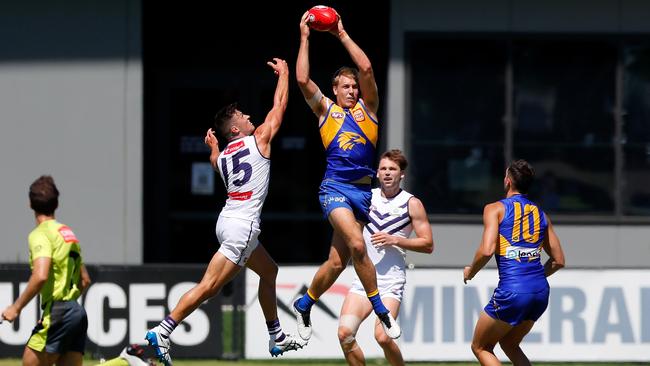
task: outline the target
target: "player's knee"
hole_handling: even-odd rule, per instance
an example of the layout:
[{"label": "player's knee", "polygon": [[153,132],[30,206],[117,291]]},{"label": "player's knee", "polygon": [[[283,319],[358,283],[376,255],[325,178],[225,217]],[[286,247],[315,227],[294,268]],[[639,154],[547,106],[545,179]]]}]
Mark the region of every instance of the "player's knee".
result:
[{"label": "player's knee", "polygon": [[338,337],[339,341],[342,345],[352,343],[355,339],[355,335],[353,331],[347,327],[343,326],[339,326],[338,329]]},{"label": "player's knee", "polygon": [[483,351],[492,351],[493,347],[490,347],[486,345],[483,345],[473,341],[471,345],[471,349],[475,356],[476,355],[478,358],[479,353]]},{"label": "player's knee", "polygon": [[359,260],[365,257],[366,255],[366,248],[365,244],[362,240],[358,241],[354,240],[350,245],[351,254],[354,260]]},{"label": "player's knee", "polygon": [[355,337],[362,320],[361,318],[355,315],[351,314],[344,314],[339,317],[338,335],[339,341],[344,351],[351,352],[354,348],[356,344],[356,340]]},{"label": "player's knee", "polygon": [[387,347],[391,344],[392,340],[382,329],[375,332],[375,339],[379,345],[383,348]]},{"label": "player's knee", "polygon": [[357,343],[356,344],[355,332],[347,327],[339,326],[338,330],[338,334],[339,342],[344,353],[349,353],[356,349]]},{"label": "player's knee", "polygon": [[471,348],[471,349],[474,355],[477,357],[481,350],[478,346],[478,345],[473,342],[472,341]]}]

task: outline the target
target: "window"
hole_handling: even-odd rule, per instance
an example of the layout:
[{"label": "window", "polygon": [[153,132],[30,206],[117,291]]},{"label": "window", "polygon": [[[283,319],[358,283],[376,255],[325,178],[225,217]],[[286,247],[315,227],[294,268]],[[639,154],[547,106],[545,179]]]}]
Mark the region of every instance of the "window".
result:
[{"label": "window", "polygon": [[610,214],[614,213],[614,151],[613,144],[614,126],[616,46],[600,42],[568,41],[533,41],[516,41],[513,48],[514,90],[513,158],[524,158],[535,167],[538,178],[531,196],[548,212],[569,213]]},{"label": "window", "polygon": [[623,63],[625,68],[624,85],[623,120],[623,133],[622,140],[624,156],[624,162],[622,192],[623,212],[627,215],[650,215],[650,156],[650,46],[636,45],[624,48]]},{"label": "window", "polygon": [[505,43],[492,41],[451,41],[426,39],[413,41],[411,49],[412,87],[411,99],[412,121],[411,129],[410,174],[418,179],[412,179],[412,190],[421,198],[429,213],[479,213],[485,202],[502,191],[504,159],[503,150],[504,129],[502,120],[504,113],[504,65],[507,56]]},{"label": "window", "polygon": [[478,214],[484,204],[502,198],[502,182],[506,160],[524,158],[537,169],[537,181],[530,194],[547,212],[588,218],[603,217],[618,220],[633,216],[650,216],[650,150],[650,46],[626,40],[613,40],[597,36],[583,37],[495,36],[490,39],[473,39],[466,36],[456,36],[452,39],[411,35],[408,43],[410,104],[409,109],[410,133],[408,144],[414,178],[409,189],[421,198],[430,214]]}]

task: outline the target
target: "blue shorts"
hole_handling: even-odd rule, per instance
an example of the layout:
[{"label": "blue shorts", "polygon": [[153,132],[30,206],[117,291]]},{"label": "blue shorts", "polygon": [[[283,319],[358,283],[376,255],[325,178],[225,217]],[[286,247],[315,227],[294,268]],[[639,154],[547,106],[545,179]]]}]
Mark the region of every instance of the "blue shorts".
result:
[{"label": "blue shorts", "polygon": [[328,217],[332,210],[336,208],[343,207],[352,211],[357,219],[363,222],[369,222],[369,218],[368,214],[372,195],[371,190],[371,186],[367,184],[353,184],[337,182],[326,178],[321,184],[319,191],[319,198],[324,215]]},{"label": "blue shorts", "polygon": [[526,320],[536,321],[543,314],[547,307],[549,296],[549,290],[547,289],[534,293],[519,293],[503,289],[496,288],[489,302],[484,309],[487,314],[493,318],[501,320],[515,326]]}]

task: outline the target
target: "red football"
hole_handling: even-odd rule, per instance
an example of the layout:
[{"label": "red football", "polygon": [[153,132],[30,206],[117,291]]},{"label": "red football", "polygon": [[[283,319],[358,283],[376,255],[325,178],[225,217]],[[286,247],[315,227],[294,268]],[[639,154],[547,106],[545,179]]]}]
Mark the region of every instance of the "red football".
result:
[{"label": "red football", "polygon": [[307,22],[310,27],[311,28],[318,31],[328,31],[337,26],[338,20],[338,16],[336,12],[333,8],[326,6],[320,5],[312,7],[309,11]]}]

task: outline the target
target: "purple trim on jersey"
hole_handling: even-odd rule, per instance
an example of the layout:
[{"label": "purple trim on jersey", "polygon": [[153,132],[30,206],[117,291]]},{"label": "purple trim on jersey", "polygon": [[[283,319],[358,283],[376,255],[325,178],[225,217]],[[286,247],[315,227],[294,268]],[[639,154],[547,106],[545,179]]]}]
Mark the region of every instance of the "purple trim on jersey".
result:
[{"label": "purple trim on jersey", "polygon": [[331,103],[327,109],[327,111],[323,120],[324,121],[319,121],[319,129],[321,129],[324,124],[324,123],[327,119],[328,118],[332,107],[335,104],[332,100]]},{"label": "purple trim on jersey", "polygon": [[[259,148],[256,136],[252,134],[254,142],[258,152],[262,158],[263,158],[270,161],[270,157],[267,157],[263,154],[262,153]],[[270,141],[269,142],[270,144]]]},{"label": "purple trim on jersey", "polygon": [[379,125],[379,122],[372,117],[367,108],[365,105],[365,102],[363,102],[363,99],[359,98],[358,101],[361,105],[366,114],[370,119],[372,121],[376,124]]},{"label": "purple trim on jersey", "polygon": [[403,214],[383,224],[379,224],[371,215],[376,213],[376,211],[371,211],[370,220],[370,224],[373,224],[377,229],[381,230],[404,219],[409,217],[408,213]]},{"label": "purple trim on jersey", "polygon": [[[366,229],[371,233],[369,234],[373,234],[378,231],[382,231],[385,228],[390,225],[387,224],[381,227],[376,224],[371,217],[371,222],[370,223],[366,225]],[[388,231],[386,232],[391,235],[399,231],[404,228],[410,224],[411,224],[411,220],[410,219],[405,222],[399,226]],[[374,225],[377,230],[376,232],[371,225]]]},{"label": "purple trim on jersey", "polygon": [[[381,214],[379,211],[375,210],[374,210],[370,212],[373,213],[378,217],[376,218],[382,219],[382,220],[391,215],[390,212],[389,212],[385,214]],[[408,213],[408,209],[407,207],[408,205],[408,199],[407,202],[404,204],[397,207],[400,208],[405,208],[406,206],[407,210],[407,214]],[[394,199],[399,196],[399,195],[403,191],[399,191],[401,192],[399,193],[392,198]],[[410,199],[412,196],[408,198]]]},{"label": "purple trim on jersey", "polygon": [[388,232],[388,234],[393,234],[399,231],[407,226],[411,224],[411,220],[409,219],[408,221],[396,228]]},{"label": "purple trim on jersey", "polygon": [[390,212],[389,212],[385,214],[381,214],[381,213],[375,210],[371,211],[371,213],[375,214],[375,215],[378,219],[382,219],[382,220],[392,215],[391,214]]}]

